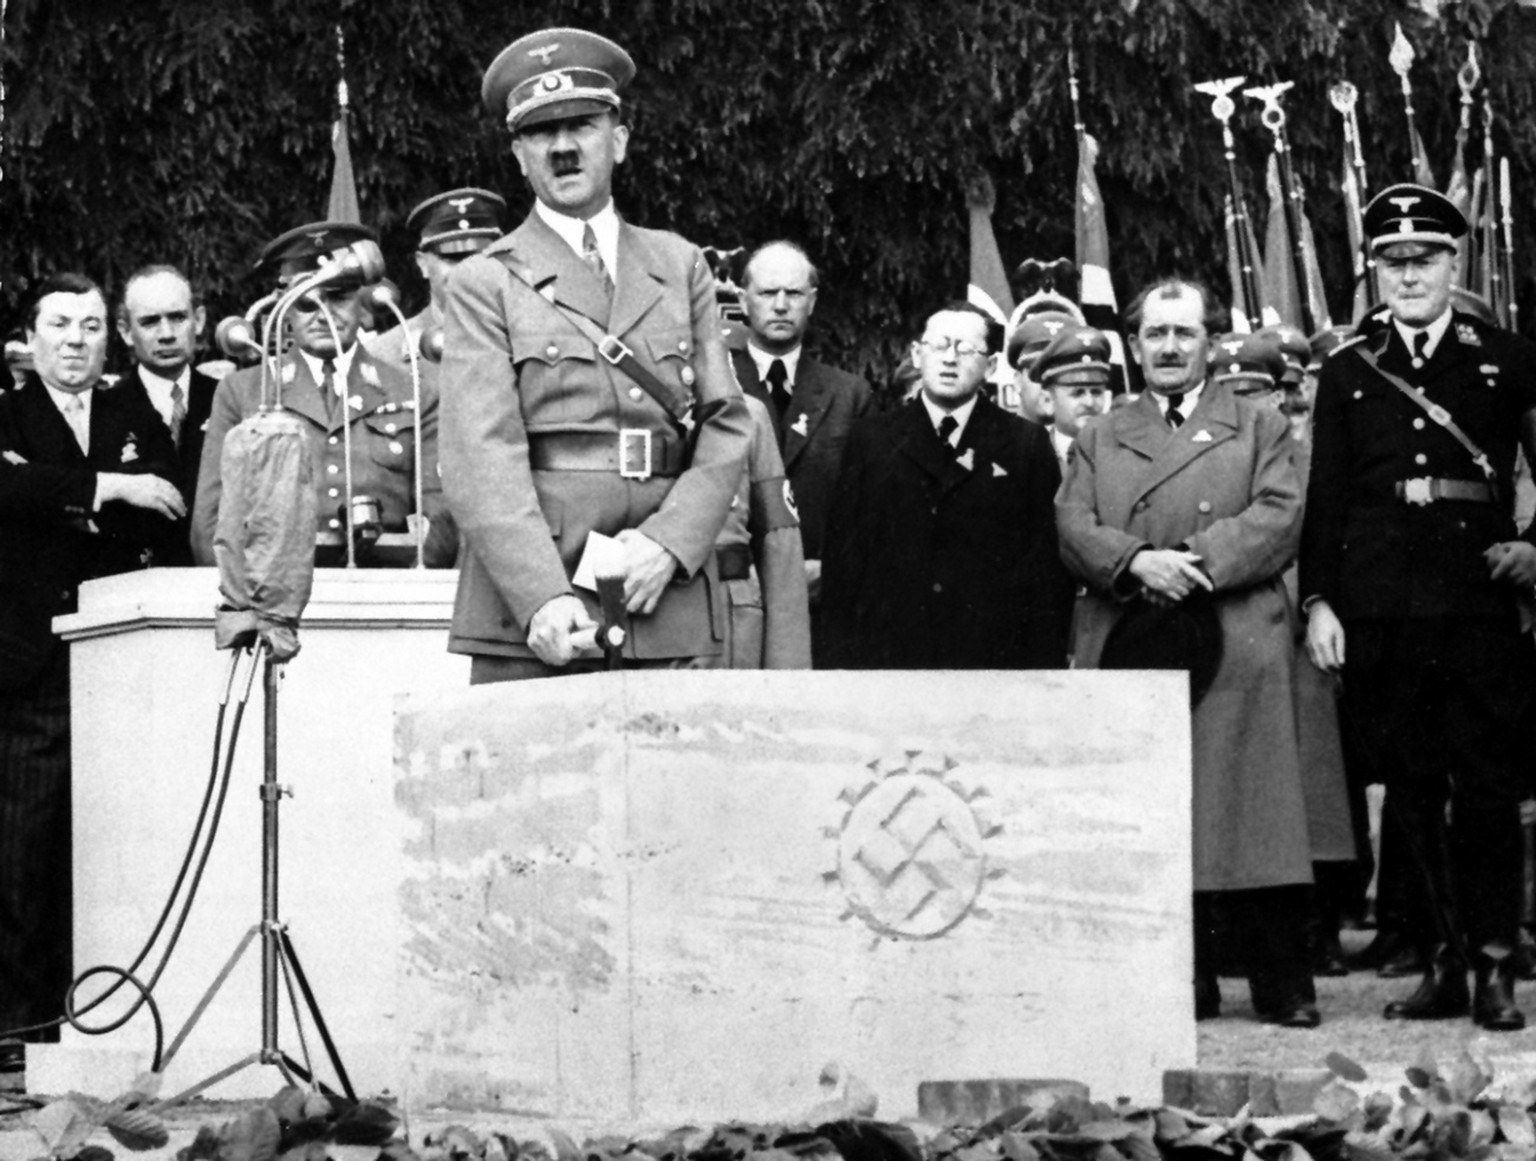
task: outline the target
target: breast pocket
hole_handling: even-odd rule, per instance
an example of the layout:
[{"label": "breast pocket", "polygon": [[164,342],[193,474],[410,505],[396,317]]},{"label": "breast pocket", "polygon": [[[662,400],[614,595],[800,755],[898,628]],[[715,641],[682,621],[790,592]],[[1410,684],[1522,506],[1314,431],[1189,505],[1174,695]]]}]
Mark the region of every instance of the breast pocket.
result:
[{"label": "breast pocket", "polygon": [[693,362],[695,350],[691,329],[679,328],[645,336],[645,351],[649,358],[650,365],[661,381],[685,394],[691,394],[694,379]]},{"label": "breast pocket", "polygon": [[601,395],[594,390],[600,378],[595,345],[583,336],[566,333],[515,333],[512,337],[512,355],[525,424],[531,428],[594,420]]},{"label": "breast pocket", "polygon": [[365,431],[370,459],[378,466],[390,472],[411,473],[416,461],[416,440],[417,430],[416,417],[412,410],[368,414],[361,422]]}]

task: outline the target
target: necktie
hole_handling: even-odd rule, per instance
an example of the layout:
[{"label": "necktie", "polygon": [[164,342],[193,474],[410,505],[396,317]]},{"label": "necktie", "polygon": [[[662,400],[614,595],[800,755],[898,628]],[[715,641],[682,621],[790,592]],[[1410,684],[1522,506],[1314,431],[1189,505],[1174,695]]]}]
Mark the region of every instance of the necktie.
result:
[{"label": "necktie", "polygon": [[180,384],[174,384],[171,391],[172,411],[170,427],[174,445],[179,452],[182,442],[182,432],[187,413],[185,402],[185,394]]},{"label": "necktie", "polygon": [[337,402],[335,386],[335,365],[333,360],[325,359],[322,363],[322,378],[320,386],[321,393],[325,408],[328,422],[334,423],[336,418]]},{"label": "necktie", "polygon": [[791,403],[791,395],[787,385],[787,369],[783,359],[775,358],[771,362],[767,372],[766,381],[769,388],[770,398],[778,418],[781,430],[786,419]]},{"label": "necktie", "polygon": [[79,394],[71,394],[66,401],[64,407],[64,415],[71,428],[78,446],[83,454],[89,455],[89,423],[83,400]]},{"label": "necktie", "polygon": [[1419,331],[1414,335],[1412,365],[1416,368],[1423,368],[1428,356],[1427,349],[1429,341],[1428,331]]},{"label": "necktie", "polygon": [[937,428],[937,435],[943,445],[945,453],[953,457],[958,449],[952,444],[952,438],[958,427],[958,422],[953,415],[945,415],[940,421]]},{"label": "necktie", "polygon": [[583,230],[582,241],[582,259],[602,285],[607,296],[611,299],[614,291],[614,284],[600,253],[594,231],[590,223],[586,223]]},{"label": "necktie", "polygon": [[1184,393],[1171,393],[1167,396],[1168,406],[1166,414],[1166,419],[1170,427],[1176,429],[1181,426],[1186,418],[1179,409],[1184,399]]}]

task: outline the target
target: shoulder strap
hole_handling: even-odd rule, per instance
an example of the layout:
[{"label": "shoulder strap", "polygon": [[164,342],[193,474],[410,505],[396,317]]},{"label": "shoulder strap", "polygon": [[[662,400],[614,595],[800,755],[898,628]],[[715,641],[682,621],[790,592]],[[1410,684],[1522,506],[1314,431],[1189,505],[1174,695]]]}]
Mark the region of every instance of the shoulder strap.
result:
[{"label": "shoulder strap", "polygon": [[1376,373],[1399,390],[1401,394],[1426,413],[1432,420],[1449,434],[1467,451],[1478,468],[1482,471],[1496,500],[1501,496],[1499,481],[1488,457],[1455,421],[1453,416],[1443,407],[1433,403],[1399,376],[1380,367],[1375,353],[1366,348],[1358,351],[1359,356]]},{"label": "shoulder strap", "polygon": [[[588,317],[550,300],[550,305],[572,324],[581,334],[592,342],[601,356],[629,378],[664,409],[680,432],[686,433],[692,425],[691,413],[695,402],[691,392],[679,392],[661,380],[636,358],[632,350],[617,337],[607,333]],[[518,281],[537,293],[526,267],[509,251],[500,251],[494,255]]]}]

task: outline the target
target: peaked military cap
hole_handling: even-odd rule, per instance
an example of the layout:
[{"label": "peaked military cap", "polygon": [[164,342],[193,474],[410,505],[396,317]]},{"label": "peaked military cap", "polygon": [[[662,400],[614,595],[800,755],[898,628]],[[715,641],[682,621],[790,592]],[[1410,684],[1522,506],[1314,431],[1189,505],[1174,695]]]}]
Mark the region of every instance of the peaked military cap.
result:
[{"label": "peaked military cap", "polygon": [[1315,370],[1321,367],[1323,362],[1330,353],[1354,337],[1356,332],[1353,326],[1342,324],[1320,330],[1310,338],[1310,359],[1307,370]]},{"label": "peaked military cap", "polygon": [[506,204],[502,197],[490,191],[476,188],[461,188],[438,194],[423,201],[412,210],[407,220],[407,227],[419,234],[418,249],[444,254],[478,252],[502,235],[501,216]]},{"label": "peaked military cap", "polygon": [[1271,336],[1281,355],[1284,363],[1284,371],[1281,377],[1287,386],[1299,384],[1304,376],[1311,353],[1311,345],[1306,335],[1298,328],[1289,324],[1282,323],[1262,328],[1256,333]]},{"label": "peaked military cap", "polygon": [[287,283],[298,277],[319,269],[323,258],[358,241],[378,241],[376,232],[362,224],[334,221],[324,221],[295,227],[264,245],[257,262],[256,271],[264,273],[275,273],[281,282]]},{"label": "peaked military cap", "polygon": [[1016,368],[1030,367],[1041,352],[1065,329],[1082,325],[1068,314],[1050,311],[1028,315],[1022,318],[1010,333],[1006,345],[1006,355],[1009,366]]},{"label": "peaked military cap", "polygon": [[1041,353],[1031,370],[1031,377],[1044,386],[1091,381],[1108,385],[1111,372],[1111,350],[1108,336],[1094,327],[1071,325],[1061,330]]},{"label": "peaked military cap", "polygon": [[1399,183],[1383,190],[1372,199],[1363,213],[1363,228],[1373,253],[1380,254],[1388,248],[1407,243],[1418,244],[1418,251],[1407,250],[1392,256],[1411,257],[1435,247],[1454,249],[1457,241],[1467,233],[1467,222],[1461,210],[1449,199],[1435,190],[1412,183]]},{"label": "peaked military cap", "polygon": [[1279,384],[1286,371],[1286,362],[1274,332],[1259,331],[1251,334],[1236,334],[1221,336],[1211,347],[1210,364],[1213,381],[1218,383],[1231,380],[1256,380],[1272,388]]},{"label": "peaked military cap", "polygon": [[489,110],[504,115],[509,129],[514,134],[544,122],[620,109],[622,92],[635,75],[635,64],[623,48],[601,35],[576,28],[551,28],[528,34],[505,48],[487,68],[482,85],[482,100]]}]

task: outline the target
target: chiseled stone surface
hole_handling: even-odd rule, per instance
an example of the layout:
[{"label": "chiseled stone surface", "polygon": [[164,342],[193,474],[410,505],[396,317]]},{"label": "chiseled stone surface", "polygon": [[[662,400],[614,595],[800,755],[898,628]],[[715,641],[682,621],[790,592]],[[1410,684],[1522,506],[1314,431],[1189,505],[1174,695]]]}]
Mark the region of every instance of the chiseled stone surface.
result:
[{"label": "chiseled stone surface", "polygon": [[1189,925],[1189,746],[1184,676],[1134,673],[789,673],[700,671],[605,674],[401,698],[396,718],[397,798],[403,846],[396,990],[407,1103],[416,1107],[446,1104],[544,1115],[648,1122],[794,1116],[817,1102],[820,1069],[835,1060],[874,1088],[882,1116],[915,1115],[920,1081],[972,1077],[1064,1077],[1088,1083],[1096,1097],[1157,1098],[1163,1070],[1194,1062]]}]

